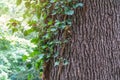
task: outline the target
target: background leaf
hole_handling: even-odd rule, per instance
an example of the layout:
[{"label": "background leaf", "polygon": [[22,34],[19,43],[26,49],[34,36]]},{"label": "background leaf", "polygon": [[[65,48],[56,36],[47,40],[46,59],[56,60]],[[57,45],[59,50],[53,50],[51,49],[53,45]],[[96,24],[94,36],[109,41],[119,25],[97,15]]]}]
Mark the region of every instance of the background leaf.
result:
[{"label": "background leaf", "polygon": [[16,0],[16,5],[20,5],[22,2],[22,0]]}]

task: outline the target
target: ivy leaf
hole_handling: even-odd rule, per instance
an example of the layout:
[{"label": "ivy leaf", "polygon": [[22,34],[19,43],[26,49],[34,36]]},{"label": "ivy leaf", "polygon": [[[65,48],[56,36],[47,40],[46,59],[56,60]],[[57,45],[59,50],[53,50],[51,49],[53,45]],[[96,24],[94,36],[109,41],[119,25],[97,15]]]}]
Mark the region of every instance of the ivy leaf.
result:
[{"label": "ivy leaf", "polygon": [[57,66],[61,63],[58,61],[56,61],[54,65],[55,66]]},{"label": "ivy leaf", "polygon": [[50,32],[51,31],[54,32],[58,29],[55,28],[51,28]]},{"label": "ivy leaf", "polygon": [[16,5],[20,5],[22,2],[22,0],[17,0],[16,3]]},{"label": "ivy leaf", "polygon": [[74,10],[68,10],[70,9],[66,10],[65,9],[65,14],[68,15],[73,15],[74,14]]},{"label": "ivy leaf", "polygon": [[72,25],[72,21],[69,19],[65,21],[67,25]]},{"label": "ivy leaf", "polygon": [[43,38],[48,39],[50,39],[51,35],[52,34],[48,33],[44,35]]},{"label": "ivy leaf", "polygon": [[78,3],[74,5],[73,4],[73,8],[82,7],[85,5],[82,3]]},{"label": "ivy leaf", "polygon": [[42,58],[46,55],[44,54],[40,54],[39,57],[39,59],[44,59]]},{"label": "ivy leaf", "polygon": [[44,45],[40,47],[43,49],[43,50],[47,48],[49,46],[46,45]]},{"label": "ivy leaf", "polygon": [[62,65],[68,65],[70,63],[66,60],[64,60],[64,64]]},{"label": "ivy leaf", "polygon": [[58,0],[50,0],[50,3],[54,3]]},{"label": "ivy leaf", "polygon": [[59,53],[60,52],[56,52],[54,55],[54,58],[58,57]]},{"label": "ivy leaf", "polygon": [[64,28],[65,30],[66,24],[65,26],[65,22],[61,22],[59,25],[59,28],[63,30]]},{"label": "ivy leaf", "polygon": [[74,10],[70,10],[65,13],[65,14],[69,15],[73,15],[74,14]]},{"label": "ivy leaf", "polygon": [[57,13],[57,11],[56,10],[52,10],[52,15],[56,15]]}]

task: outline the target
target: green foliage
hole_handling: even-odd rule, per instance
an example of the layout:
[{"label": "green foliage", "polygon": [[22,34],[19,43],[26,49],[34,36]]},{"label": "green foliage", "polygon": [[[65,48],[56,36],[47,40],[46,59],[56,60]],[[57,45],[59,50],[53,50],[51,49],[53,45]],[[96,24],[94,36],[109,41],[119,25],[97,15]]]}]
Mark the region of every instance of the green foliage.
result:
[{"label": "green foliage", "polygon": [[[60,31],[64,33],[62,34],[63,36],[65,32],[69,32],[66,30],[72,26],[72,20],[71,20],[67,17],[74,15],[75,12],[73,11],[77,8],[81,8],[83,7],[83,3],[76,2],[78,1],[76,0],[40,0],[17,0],[16,3],[16,4],[20,6],[20,4],[24,3],[25,10],[23,16],[24,20],[27,24],[29,27],[28,29],[22,28],[21,27],[21,32],[25,35],[23,36],[28,36],[33,33],[36,32],[38,32],[38,36],[34,37],[31,37],[31,42],[37,45],[32,52],[27,55],[25,55],[23,56],[23,60],[27,63],[26,65],[28,68],[28,70],[33,69],[34,71],[38,71],[38,78],[40,73],[44,71],[43,65],[44,67],[44,63],[49,61],[52,58],[56,60],[55,65],[55,66],[60,65],[58,64],[62,61],[66,66],[69,62],[65,59],[61,58],[59,58],[59,54],[58,52],[54,52],[54,47],[56,47],[56,45],[60,45],[62,48],[62,44],[63,44],[69,41],[66,37],[62,40],[57,40],[59,39],[55,38],[59,33]],[[10,20],[10,22],[9,26],[12,26],[13,32],[15,32],[19,30],[19,28],[15,26],[20,25],[21,25],[21,22],[17,20]],[[28,76],[28,80],[32,78],[34,75],[34,74]],[[13,23],[17,23],[16,24],[14,27]],[[60,18],[58,18],[58,15],[62,17]],[[68,34],[67,36],[69,36]],[[62,18],[64,19],[61,19]]]},{"label": "green foliage", "polygon": [[[16,73],[22,71],[26,70],[25,67],[24,63],[22,59],[22,56],[26,54],[27,55],[30,51],[31,53],[32,48],[32,44],[31,46],[30,41],[29,43],[27,42],[29,41],[23,41],[22,39],[22,42],[19,38],[15,39],[15,37],[14,40],[11,40],[9,39],[14,37],[5,37],[7,38],[1,38],[0,41],[0,58],[1,56],[0,61],[0,78],[1,80],[3,75],[1,74],[5,74],[6,76],[6,78],[10,78],[7,76],[11,76],[11,75]],[[7,80],[8,79],[3,79],[3,80]],[[27,43],[28,43],[29,44],[25,44]]]},{"label": "green foliage", "polygon": [[[9,20],[9,21],[6,26],[6,22],[1,24],[0,25],[0,80],[26,80],[35,80],[33,79],[39,80],[44,70],[44,63],[48,62],[51,58],[55,60],[54,66],[58,66],[62,61],[63,65],[66,65],[70,63],[65,59],[59,56],[61,52],[56,52],[55,53],[54,48],[59,45],[61,47],[69,41],[68,37],[63,37],[61,41],[55,37],[58,36],[59,32],[63,32],[62,35],[64,36],[64,34],[72,25],[72,20],[68,18],[73,15],[76,8],[81,8],[85,5],[82,3],[80,3],[76,0],[27,0],[1,0],[0,5],[0,15],[6,14],[8,15],[6,18],[4,15],[5,19]],[[18,6],[16,9],[16,4]],[[65,35],[69,36],[70,34]],[[5,27],[8,26],[8,28]]]},{"label": "green foliage", "polygon": [[10,46],[10,41],[9,41],[4,38],[2,38],[1,40],[0,38],[0,42],[1,46],[0,44],[0,50],[8,50],[11,45]]},{"label": "green foliage", "polygon": [[4,14],[8,14],[7,13],[9,9],[8,6],[4,3],[0,2],[0,15]]},{"label": "green foliage", "polygon": [[22,2],[22,0],[17,0],[16,3],[18,5],[20,5]]},{"label": "green foliage", "polygon": [[[26,24],[24,23],[23,25],[22,20],[21,18],[16,18],[22,15],[18,14],[16,14],[16,13],[19,9],[20,8],[15,9],[14,6],[15,6],[14,1],[15,0],[1,0],[0,3],[0,10],[1,8],[0,13],[0,80],[24,80],[28,78],[26,77],[30,74],[24,72],[28,72],[29,71],[26,65],[27,63],[23,61],[23,55],[25,56],[30,55],[28,54],[34,50],[32,49],[36,46],[30,42],[31,37],[35,38],[33,37],[38,34],[36,33],[35,32],[28,35],[29,36],[24,36],[23,33],[24,32],[26,28],[29,29],[26,27],[22,27]],[[29,73],[33,75],[38,74],[37,72],[36,74],[34,68],[33,70],[29,72]],[[5,6],[8,9],[6,10],[5,11]],[[20,76],[22,75],[20,74],[22,74],[25,73],[25,75]],[[7,21],[9,20],[9,22],[7,25]],[[15,10],[15,13],[14,12],[13,10]],[[9,27],[9,28],[7,27],[8,25]],[[24,21],[25,23],[25,20]]]},{"label": "green foliage", "polygon": [[[9,34],[10,32],[9,28],[6,32],[5,32],[3,28],[4,27],[0,28],[0,80],[10,80],[10,77],[16,74],[18,74],[18,72],[26,71],[26,66],[25,64],[27,63],[23,62],[22,57],[24,55],[28,55],[28,53],[32,52],[32,49],[36,46],[29,41],[28,40],[13,36],[14,35]],[[18,75],[15,76],[16,78],[20,76]]]}]

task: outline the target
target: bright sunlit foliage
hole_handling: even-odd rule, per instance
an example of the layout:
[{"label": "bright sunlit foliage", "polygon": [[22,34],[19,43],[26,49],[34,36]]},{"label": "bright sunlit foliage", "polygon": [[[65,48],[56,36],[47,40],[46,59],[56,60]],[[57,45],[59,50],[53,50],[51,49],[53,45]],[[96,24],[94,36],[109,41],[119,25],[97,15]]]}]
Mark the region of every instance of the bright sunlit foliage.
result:
[{"label": "bright sunlit foliage", "polygon": [[[14,19],[19,20],[17,21],[21,21],[23,20],[22,17],[22,13],[23,15],[22,11],[25,9],[21,7],[23,6],[18,7],[16,6],[15,1],[16,0],[0,0],[0,80],[14,80],[18,79],[23,80],[21,79],[25,80],[29,74],[27,72],[26,75],[23,75],[22,73],[27,71],[26,63],[23,61],[23,57],[21,56],[25,55],[29,55],[30,52],[32,52],[33,48],[37,46],[35,45],[30,42],[30,38],[35,36],[33,35],[37,33],[35,33],[25,37],[23,33],[20,30],[24,29],[22,28],[24,27],[21,27],[26,25],[26,27],[23,28],[29,28],[27,27],[29,26],[24,23],[20,25],[20,24],[16,27],[20,27],[22,29],[18,30],[17,29],[18,28],[14,28],[13,25],[17,25],[16,23],[12,23],[12,26],[9,25],[11,25],[9,20],[13,18]],[[13,33],[13,31],[16,31],[17,30],[17,32]],[[20,74],[24,76],[20,77]],[[19,14],[18,12],[19,10]]]}]

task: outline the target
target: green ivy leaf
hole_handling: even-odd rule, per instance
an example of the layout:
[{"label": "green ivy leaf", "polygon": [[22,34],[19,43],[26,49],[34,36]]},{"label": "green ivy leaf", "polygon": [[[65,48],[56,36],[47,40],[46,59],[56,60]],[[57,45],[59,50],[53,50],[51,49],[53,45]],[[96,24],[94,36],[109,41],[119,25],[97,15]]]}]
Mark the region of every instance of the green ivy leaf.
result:
[{"label": "green ivy leaf", "polygon": [[72,21],[69,19],[65,21],[67,25],[72,25]]},{"label": "green ivy leaf", "polygon": [[67,15],[73,15],[74,14],[74,10],[66,10],[65,13]]},{"label": "green ivy leaf", "polygon": [[58,0],[50,0],[50,3],[54,3]]},{"label": "green ivy leaf", "polygon": [[54,65],[54,66],[58,66],[60,63],[60,61],[56,61]]},{"label": "green ivy leaf", "polygon": [[43,38],[48,39],[52,38],[51,37],[51,33],[48,33],[44,35]]},{"label": "green ivy leaf", "polygon": [[57,52],[54,54],[54,58],[58,57],[59,56],[59,52]]},{"label": "green ivy leaf", "polygon": [[45,55],[46,54],[40,54],[39,57],[39,59],[43,59]]},{"label": "green ivy leaf", "polygon": [[85,5],[82,3],[78,3],[74,5],[73,4],[73,8],[82,7]]},{"label": "green ivy leaf", "polygon": [[52,10],[52,15],[56,15],[57,13],[57,11],[56,10]]},{"label": "green ivy leaf", "polygon": [[54,32],[58,29],[55,28],[51,28],[50,31]]},{"label": "green ivy leaf", "polygon": [[65,30],[66,24],[65,26],[65,22],[61,22],[59,25],[59,28],[63,30],[64,28]]},{"label": "green ivy leaf", "polygon": [[66,60],[65,59],[63,65],[68,65],[70,63]]}]

